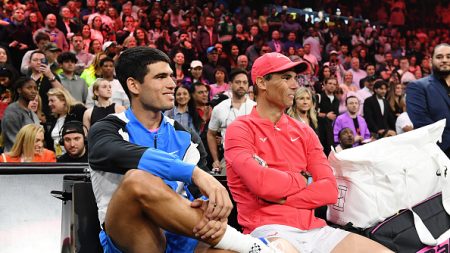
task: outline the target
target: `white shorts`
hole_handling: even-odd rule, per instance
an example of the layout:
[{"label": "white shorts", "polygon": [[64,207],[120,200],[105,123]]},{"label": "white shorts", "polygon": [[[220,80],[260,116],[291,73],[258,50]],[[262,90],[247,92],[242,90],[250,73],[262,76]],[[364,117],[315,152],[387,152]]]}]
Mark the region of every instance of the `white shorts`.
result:
[{"label": "white shorts", "polygon": [[283,225],[265,225],[255,229],[251,234],[254,237],[277,238],[282,238],[286,240],[301,253],[330,253],[336,246],[340,242],[350,233],[347,231],[326,226],[321,228],[313,229],[305,231],[297,228]]}]

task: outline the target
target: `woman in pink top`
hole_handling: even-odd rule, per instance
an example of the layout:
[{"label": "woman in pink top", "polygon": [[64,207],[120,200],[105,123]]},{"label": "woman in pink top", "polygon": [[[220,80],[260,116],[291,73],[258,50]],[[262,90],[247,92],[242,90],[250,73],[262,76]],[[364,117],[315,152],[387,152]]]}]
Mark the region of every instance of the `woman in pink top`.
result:
[{"label": "woman in pink top", "polygon": [[210,91],[210,99],[212,99],[215,95],[220,93],[224,93],[229,96],[230,96],[230,92],[229,92],[231,88],[229,84],[227,82],[227,72],[225,68],[221,66],[218,66],[215,71],[215,75],[216,83],[211,85],[210,86],[211,90]]}]

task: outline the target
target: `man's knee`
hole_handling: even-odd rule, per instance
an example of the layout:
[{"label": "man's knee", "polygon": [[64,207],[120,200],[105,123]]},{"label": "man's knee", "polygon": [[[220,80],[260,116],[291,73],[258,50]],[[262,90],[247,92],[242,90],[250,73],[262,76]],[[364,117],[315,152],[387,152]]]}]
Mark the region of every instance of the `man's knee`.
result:
[{"label": "man's knee", "polygon": [[120,190],[128,197],[136,199],[157,199],[165,196],[168,191],[168,187],[161,178],[155,176],[150,173],[140,170],[130,170],[125,174],[120,186]]}]

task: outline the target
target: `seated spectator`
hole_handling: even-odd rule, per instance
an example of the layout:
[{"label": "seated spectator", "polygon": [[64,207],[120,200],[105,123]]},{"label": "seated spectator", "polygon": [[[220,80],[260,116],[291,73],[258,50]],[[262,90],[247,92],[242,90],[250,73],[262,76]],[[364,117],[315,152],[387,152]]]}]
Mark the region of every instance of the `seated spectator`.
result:
[{"label": "seated spectator", "polygon": [[[72,52],[75,54],[78,61],[76,63],[75,74],[80,75],[84,69],[88,67],[92,62],[94,58],[94,55],[89,53],[83,49],[89,45],[84,44],[83,38],[81,34],[75,34],[71,39],[72,48]],[[60,64],[62,63],[58,61]]]},{"label": "seated spectator", "polygon": [[392,111],[395,115],[396,119],[402,112],[403,114],[403,107],[404,109],[406,104],[405,99],[405,88],[404,84],[400,83],[391,83],[389,89],[389,91],[387,95],[387,100]]},{"label": "seated spectator", "polygon": [[80,77],[85,80],[88,86],[90,86],[94,83],[97,78],[101,76],[100,60],[101,60],[107,57],[106,53],[101,52],[97,54],[96,54],[90,66],[83,71]]},{"label": "seated spectator", "polygon": [[207,142],[212,161],[212,167],[214,171],[219,172],[225,169],[226,166],[223,157],[223,146],[225,145],[224,141],[227,127],[239,116],[248,115],[251,111],[256,103],[248,98],[246,95],[248,90],[248,79],[247,72],[242,69],[234,69],[230,75],[231,94],[229,98],[219,103],[213,108],[210,121],[208,125]]},{"label": "seated spectator", "polygon": [[343,128],[339,131],[338,136],[339,145],[335,148],[336,153],[337,152],[339,152],[345,149],[348,149],[353,147],[355,142],[355,137],[353,132],[352,129],[348,128]]},{"label": "seated spectator", "polygon": [[[124,90],[118,80],[114,76],[115,70],[114,63],[113,59],[107,57],[103,59],[99,63],[101,70],[101,78],[107,81],[111,84],[112,91],[112,95],[111,100],[115,104],[123,106],[127,108],[130,106],[130,102]],[[86,100],[86,106],[89,108],[94,106],[93,95],[93,90],[91,86],[88,91],[88,96]]]},{"label": "seated spectator", "polygon": [[60,145],[63,146],[66,151],[66,153],[58,158],[56,162],[63,163],[88,163],[87,140],[85,134],[84,128],[82,123],[78,121],[69,121],[64,124],[61,130],[61,136]]},{"label": "seated spectator", "polygon": [[406,100],[403,106],[403,111],[397,118],[395,125],[397,134],[402,134],[400,133],[408,132],[414,129],[414,126],[411,120],[408,115],[407,111],[406,110]]},{"label": "seated spectator", "polygon": [[100,40],[96,39],[92,39],[89,44],[89,51],[87,51],[91,54],[96,55],[102,52],[103,52],[102,47],[103,44],[102,44]]},{"label": "seated spectator", "polygon": [[360,103],[358,98],[354,96],[350,96],[346,98],[345,103],[347,108],[347,112],[338,116],[335,121],[333,126],[334,140],[336,144],[339,143],[339,132],[344,128],[350,128],[352,131],[355,138],[354,142],[354,146],[359,145],[365,141],[370,141],[371,135],[366,122],[363,117],[359,115],[359,105]]},{"label": "seated spectator", "polygon": [[6,47],[0,46],[0,69],[5,69],[12,73],[11,74],[10,79],[13,80],[12,84],[19,76],[19,74],[15,67],[12,65],[12,61],[9,51]]},{"label": "seated spectator", "polygon": [[29,102],[35,99],[38,94],[37,85],[35,81],[30,78],[23,77],[18,79],[14,85],[15,94],[18,96],[16,102],[12,103],[6,108],[1,124],[3,144],[4,151],[6,152],[10,151],[14,143],[17,134],[22,127],[28,124],[35,124],[39,125],[39,119],[37,115],[28,108]]},{"label": "seated spectator", "polygon": [[56,158],[54,152],[44,148],[44,130],[42,126],[34,124],[28,124],[21,128],[17,135],[13,146],[12,147],[10,152],[4,153],[2,155],[2,162],[56,162]]},{"label": "seated spectator", "polygon": [[62,72],[59,77],[64,88],[69,91],[70,94],[78,101],[85,103],[87,96],[88,92],[88,88],[86,83],[84,79],[79,76],[75,74],[77,59],[75,54],[71,52],[66,52],[61,53],[58,57],[58,62],[62,68]]},{"label": "seated spectator", "polygon": [[185,57],[183,53],[183,52],[180,51],[176,53],[173,58],[173,62],[171,65],[172,70],[174,71],[174,75],[177,85],[177,86],[181,85],[186,73],[187,66],[185,64]]},{"label": "seated spectator", "polygon": [[57,61],[57,59],[58,55],[63,51],[59,48],[58,48],[56,44],[52,43],[48,43],[44,49],[43,51],[45,54],[48,66],[49,66],[51,71],[56,74],[59,74],[61,71],[60,67]]},{"label": "seated spectator", "polygon": [[190,63],[190,67],[189,71],[186,76],[182,82],[182,84],[190,89],[193,83],[199,82],[207,84],[209,84],[209,83],[203,76],[203,66],[202,62],[198,60],[195,60]]},{"label": "seated spectator", "polygon": [[46,61],[46,57],[43,51],[35,51],[31,54],[31,58],[30,66],[31,72],[29,76],[35,81],[38,88],[38,92],[42,99],[42,103],[43,111],[47,118],[47,121],[51,116],[50,109],[48,103],[48,99],[47,92],[52,88],[61,88],[63,87],[59,80],[59,76],[52,72],[49,66]]},{"label": "seated spectator", "polygon": [[223,93],[229,97],[231,96],[231,91],[230,93],[231,85],[227,83],[228,81],[228,76],[227,72],[225,68],[221,66],[217,66],[217,67],[214,73],[216,83],[210,85],[210,100],[212,100],[212,99],[216,94]]},{"label": "seated spectator", "polygon": [[315,109],[315,99],[312,93],[309,89],[304,87],[299,87],[295,93],[293,103],[291,107],[287,110],[287,114],[293,118],[299,121],[304,123],[312,128],[317,135],[318,131],[318,117],[317,113]]},{"label": "seated spectator", "polygon": [[85,111],[83,117],[83,125],[89,129],[94,123],[110,114],[123,112],[126,108],[111,101],[112,93],[112,88],[110,82],[104,79],[97,79],[94,83],[92,87],[93,95],[93,100],[97,102],[90,108]]},{"label": "seated spectator", "polygon": [[36,44],[37,49],[30,50],[25,53],[22,59],[20,69],[21,74],[27,75],[30,71],[30,66],[31,54],[35,51],[43,51],[46,46],[50,41],[50,37],[47,33],[43,32],[37,32],[34,36],[35,46]]},{"label": "seated spectator", "polygon": [[82,122],[84,112],[86,109],[81,102],[77,101],[72,97],[68,91],[63,88],[52,88],[48,93],[49,104],[51,111],[53,117],[50,125],[50,129],[46,133],[46,143],[48,148],[55,151],[58,158],[65,153],[64,147],[60,145],[60,137],[61,130],[64,124],[69,121],[76,120]]},{"label": "seated spectator", "polygon": [[45,125],[46,121],[46,119],[45,115],[42,111],[42,100],[40,96],[41,95],[36,95],[35,99],[30,101],[28,106],[28,110],[29,109],[35,113],[38,117],[41,125]]},{"label": "seated spectator", "polygon": [[380,80],[375,82],[374,87],[374,93],[371,97],[367,98],[364,102],[364,117],[367,123],[369,129],[373,136],[376,136],[376,139],[395,135],[395,116],[392,111],[388,103],[385,98],[386,93],[387,89],[387,82]]},{"label": "seated spectator", "polygon": [[15,83],[15,79],[13,76],[12,71],[8,68],[0,67],[0,120],[3,118],[4,112],[8,106],[13,100],[13,84]]},{"label": "seated spectator", "polygon": [[190,131],[193,131],[199,134],[199,131],[202,120],[197,112],[194,100],[192,100],[188,87],[184,86],[179,86],[175,88],[175,106],[171,109],[164,112],[166,116],[175,120],[179,123],[186,129]]},{"label": "seated spectator", "polygon": [[90,46],[93,39],[92,39],[91,35],[90,26],[86,24],[84,24],[81,30],[81,34],[83,41],[84,48],[82,49],[87,53],[91,53],[91,48]]}]

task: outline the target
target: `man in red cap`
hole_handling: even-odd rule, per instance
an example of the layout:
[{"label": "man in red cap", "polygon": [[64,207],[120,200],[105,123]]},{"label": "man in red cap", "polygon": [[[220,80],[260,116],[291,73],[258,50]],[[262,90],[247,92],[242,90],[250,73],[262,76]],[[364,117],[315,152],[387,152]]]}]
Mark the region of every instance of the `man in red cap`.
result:
[{"label": "man in red cap", "polygon": [[[227,130],[225,156],[227,164],[227,173],[228,185],[237,204],[239,222],[245,233],[268,238],[284,252],[392,252],[381,245],[361,236],[327,226],[325,221],[314,216],[314,209],[321,206],[336,203],[338,194],[336,182],[329,164],[324,154],[323,149],[315,133],[310,127],[287,116],[284,111],[293,104],[294,95],[298,87],[296,76],[308,67],[304,62],[293,62],[287,57],[278,53],[267,53],[256,60],[251,68],[257,104],[249,115],[240,117],[230,124]],[[308,184],[303,174],[312,174],[313,182]]]}]

